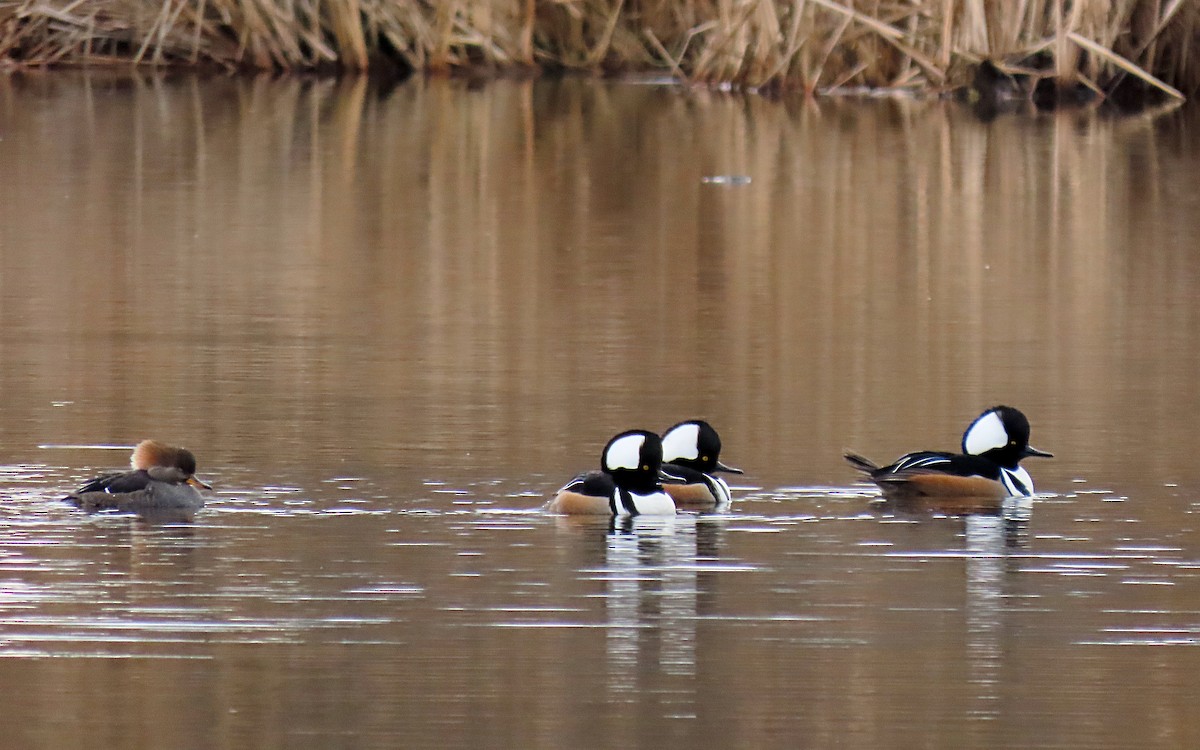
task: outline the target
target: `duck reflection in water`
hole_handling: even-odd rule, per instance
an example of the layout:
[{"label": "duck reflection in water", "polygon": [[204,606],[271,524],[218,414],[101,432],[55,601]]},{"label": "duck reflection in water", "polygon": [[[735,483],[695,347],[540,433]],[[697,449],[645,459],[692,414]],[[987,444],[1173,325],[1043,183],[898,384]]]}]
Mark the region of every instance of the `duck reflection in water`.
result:
[{"label": "duck reflection in water", "polygon": [[696,674],[696,625],[699,615],[698,609],[710,584],[700,569],[701,561],[717,557],[723,524],[711,517],[683,515],[672,517],[633,516],[612,518],[605,539],[605,602],[607,618],[606,643],[610,689],[615,693],[631,693],[631,701],[638,688],[638,676],[645,673],[648,665],[655,665],[663,675],[690,678]]},{"label": "duck reflection in water", "polygon": [[964,517],[966,593],[965,606],[968,678],[973,687],[973,698],[979,703],[972,710],[979,717],[996,718],[1001,714],[999,687],[1005,683],[1001,675],[1005,662],[1005,629],[1008,607],[1012,601],[1011,576],[1016,571],[1017,561],[1006,552],[1010,548],[1027,546],[1026,520],[1016,520],[994,515],[973,515]]}]

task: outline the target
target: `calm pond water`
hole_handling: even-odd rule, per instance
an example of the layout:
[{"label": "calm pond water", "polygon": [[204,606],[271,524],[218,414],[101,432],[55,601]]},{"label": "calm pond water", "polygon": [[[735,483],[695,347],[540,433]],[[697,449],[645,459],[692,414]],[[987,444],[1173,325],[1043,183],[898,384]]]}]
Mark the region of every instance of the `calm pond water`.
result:
[{"label": "calm pond water", "polygon": [[[899,101],[787,103],[621,83],[413,81],[386,91],[355,81],[162,78],[133,80],[61,74],[0,77],[0,677],[9,744],[26,748],[521,747],[1181,748],[1200,745],[1200,377],[1200,119],[1194,110],[1121,120],[1080,112],[980,121],[954,104]],[[884,460],[914,448],[955,448],[967,422],[993,403],[1017,404],[1031,417],[1034,443],[1058,457],[1027,462],[1042,494],[1027,521],[885,514],[839,456],[847,447]],[[592,467],[612,433],[702,416],[719,428],[728,462],[744,468],[730,513],[617,523],[549,517],[537,508],[573,472]],[[191,525],[156,525],[125,516],[85,516],[59,500],[85,477],[127,461],[127,447],[147,436],[187,444],[215,492]]]}]

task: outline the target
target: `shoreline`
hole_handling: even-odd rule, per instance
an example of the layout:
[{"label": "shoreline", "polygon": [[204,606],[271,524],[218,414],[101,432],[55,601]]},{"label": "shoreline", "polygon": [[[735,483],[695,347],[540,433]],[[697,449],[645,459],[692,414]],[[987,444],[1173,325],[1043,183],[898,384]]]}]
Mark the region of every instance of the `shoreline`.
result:
[{"label": "shoreline", "polygon": [[1118,97],[1097,95],[1089,89],[1078,88],[1064,92],[1044,84],[1040,90],[1027,78],[1002,79],[1000,85],[986,76],[959,87],[936,90],[905,88],[831,87],[812,92],[785,91],[775,87],[755,88],[680,80],[663,71],[597,74],[586,71],[554,71],[494,69],[457,69],[439,72],[345,71],[334,69],[282,71],[258,70],[223,70],[210,65],[131,65],[123,63],[102,65],[67,64],[51,66],[0,66],[0,78],[12,82],[49,82],[59,75],[82,75],[106,81],[199,79],[252,80],[260,79],[347,83],[353,86],[358,80],[377,91],[390,91],[415,80],[454,82],[471,90],[502,82],[531,83],[538,81],[577,80],[640,87],[672,89],[684,94],[756,98],[789,106],[793,104],[858,101],[888,101],[920,103],[953,103],[972,111],[976,118],[986,121],[1008,114],[1033,116],[1060,111],[1091,111],[1119,116],[1157,116],[1186,106],[1191,100],[1170,97],[1144,87]]},{"label": "shoreline", "polygon": [[0,12],[0,70],[72,68],[160,68],[222,73],[270,72],[327,75],[358,73],[397,79],[414,74],[464,76],[473,80],[578,73],[610,77],[665,75],[680,83],[755,92],[770,96],[822,96],[845,91],[899,91],[921,96],[956,96],[998,107],[1028,100],[1040,109],[1112,100],[1121,108],[1140,108],[1188,98],[1200,91],[1200,5],[1149,0],[1080,0],[1065,8],[1062,0],[1036,0],[1016,6],[973,0],[960,4],[915,0],[894,7],[876,2],[746,0],[733,8],[689,0],[626,7],[624,0],[613,0],[610,7],[578,0],[452,0],[432,7],[407,0],[370,5],[361,0],[291,1],[285,7],[270,0],[191,0],[113,4],[111,0],[81,0],[53,4],[28,0]]}]

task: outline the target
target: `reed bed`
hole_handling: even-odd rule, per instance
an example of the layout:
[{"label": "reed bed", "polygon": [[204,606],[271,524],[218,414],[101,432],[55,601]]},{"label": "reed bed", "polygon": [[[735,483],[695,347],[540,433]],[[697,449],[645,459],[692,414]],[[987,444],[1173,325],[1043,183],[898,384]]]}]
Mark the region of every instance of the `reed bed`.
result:
[{"label": "reed bed", "polygon": [[688,81],[811,92],[851,87],[931,91],[966,85],[985,59],[1004,76],[1103,90],[1129,80],[1179,98],[1200,89],[1200,3],[1195,0],[682,0],[72,0],[19,0],[0,4],[0,58],[12,65],[203,65],[231,69],[312,70],[362,70],[384,67],[429,71],[579,70],[597,72],[666,71]]}]

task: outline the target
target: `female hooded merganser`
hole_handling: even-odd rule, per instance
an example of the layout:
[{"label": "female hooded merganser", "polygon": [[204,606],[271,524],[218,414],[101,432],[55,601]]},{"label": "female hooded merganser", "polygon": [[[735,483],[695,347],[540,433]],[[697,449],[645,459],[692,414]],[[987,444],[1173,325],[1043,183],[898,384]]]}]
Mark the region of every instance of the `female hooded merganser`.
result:
[{"label": "female hooded merganser", "polygon": [[669,476],[682,478],[681,482],[667,481],[662,487],[672,498],[678,506],[693,508],[720,508],[728,506],[733,501],[726,481],[714,475],[718,471],[739,474],[744,473],[739,469],[720,463],[721,440],[716,430],[704,420],[689,420],[673,426],[665,432],[662,439],[664,470]]},{"label": "female hooded merganser", "polygon": [[886,500],[903,500],[917,498],[985,498],[999,500],[1005,497],[1032,497],[1034,493],[1033,481],[1027,471],[1018,465],[1021,459],[1032,456],[1053,457],[1051,453],[1036,449],[1029,445],[1030,426],[1026,416],[1015,407],[997,406],[986,411],[973,421],[963,435],[961,454],[927,451],[908,453],[889,466],[881,467],[859,455],[847,452],[844,457],[853,467],[866,474],[880,487]]},{"label": "female hooded merganser", "polygon": [[144,440],[135,447],[130,460],[132,471],[104,474],[69,495],[67,499],[86,511],[117,510],[136,513],[159,510],[195,511],[202,507],[204,500],[196,488],[212,489],[195,477],[196,463],[194,455],[186,449],[169,446],[155,440]]},{"label": "female hooded merganser", "polygon": [[618,434],[609,441],[602,453],[601,472],[590,472],[580,475],[558,491],[545,508],[552,512],[568,514],[651,515],[675,515],[676,509],[670,496],[665,493],[660,481],[663,454],[661,441],[656,434],[643,430],[633,430]]}]

